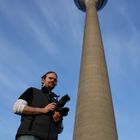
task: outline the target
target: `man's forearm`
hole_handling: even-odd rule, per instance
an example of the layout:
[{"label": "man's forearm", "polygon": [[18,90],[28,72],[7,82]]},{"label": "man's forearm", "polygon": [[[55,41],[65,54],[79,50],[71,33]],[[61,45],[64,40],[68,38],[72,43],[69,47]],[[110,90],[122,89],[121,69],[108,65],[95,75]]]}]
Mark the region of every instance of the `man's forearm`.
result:
[{"label": "man's forearm", "polygon": [[44,114],[48,112],[46,111],[45,113],[44,108],[35,107],[25,106],[22,112],[22,114],[29,115],[33,115]]},{"label": "man's forearm", "polygon": [[49,110],[48,109],[44,107],[45,108],[35,107],[28,106],[28,104],[25,100],[19,99],[15,102],[15,103],[13,107],[13,112],[20,115],[22,114],[29,115],[46,114],[45,113],[49,112]]},{"label": "man's forearm", "polygon": [[56,108],[56,103],[51,103],[42,108],[38,107],[34,107],[28,106],[28,104],[25,100],[19,99],[18,99],[14,105],[13,108],[14,113],[22,115],[20,114],[31,115],[45,114],[51,111],[54,111]]}]

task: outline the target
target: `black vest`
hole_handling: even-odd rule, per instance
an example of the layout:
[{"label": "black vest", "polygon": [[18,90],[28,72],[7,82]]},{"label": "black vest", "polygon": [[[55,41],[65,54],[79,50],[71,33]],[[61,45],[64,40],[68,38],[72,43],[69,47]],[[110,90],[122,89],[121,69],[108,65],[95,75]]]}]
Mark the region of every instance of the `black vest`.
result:
[{"label": "black vest", "polygon": [[[53,121],[52,117],[52,113],[46,113],[48,114],[34,115],[22,115],[21,118],[21,123],[17,132],[16,138],[21,135],[31,135],[36,136],[42,139],[43,140],[56,140],[58,139],[57,124]],[[33,98],[30,105],[28,106],[35,107],[39,107],[43,108],[44,107],[48,104],[57,99],[54,99],[54,97],[50,97],[50,95],[46,93],[44,93],[40,90],[35,88],[33,88]]]}]

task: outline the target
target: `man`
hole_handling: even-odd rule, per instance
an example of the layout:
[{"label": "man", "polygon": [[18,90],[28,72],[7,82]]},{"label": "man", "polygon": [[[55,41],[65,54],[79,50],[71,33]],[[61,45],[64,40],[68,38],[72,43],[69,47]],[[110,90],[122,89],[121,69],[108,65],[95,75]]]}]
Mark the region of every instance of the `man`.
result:
[{"label": "man", "polygon": [[57,75],[54,71],[50,71],[48,72],[42,76],[42,88],[41,90],[31,87],[26,90],[18,99],[15,103],[13,107],[14,114],[15,113],[21,115],[21,123],[17,132],[16,136],[16,140],[57,140],[58,138],[58,134],[62,132],[63,128],[62,123],[62,117],[59,112],[56,111],[58,99],[59,96],[52,92],[57,83]]}]

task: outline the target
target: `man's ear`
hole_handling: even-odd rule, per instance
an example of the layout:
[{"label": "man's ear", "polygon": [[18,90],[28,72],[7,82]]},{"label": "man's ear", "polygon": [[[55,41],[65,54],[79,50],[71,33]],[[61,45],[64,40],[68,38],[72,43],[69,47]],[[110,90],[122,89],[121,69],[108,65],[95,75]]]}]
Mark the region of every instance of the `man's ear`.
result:
[{"label": "man's ear", "polygon": [[42,86],[44,83],[45,79],[43,77],[42,82]]}]

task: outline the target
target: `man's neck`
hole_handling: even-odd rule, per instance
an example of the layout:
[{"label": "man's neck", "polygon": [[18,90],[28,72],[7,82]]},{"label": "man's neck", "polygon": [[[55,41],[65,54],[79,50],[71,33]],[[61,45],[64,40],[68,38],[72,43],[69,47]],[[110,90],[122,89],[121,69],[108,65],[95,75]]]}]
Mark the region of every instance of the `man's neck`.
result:
[{"label": "man's neck", "polygon": [[45,86],[41,88],[44,90],[42,91],[46,92],[51,93],[52,89],[46,86]]}]

